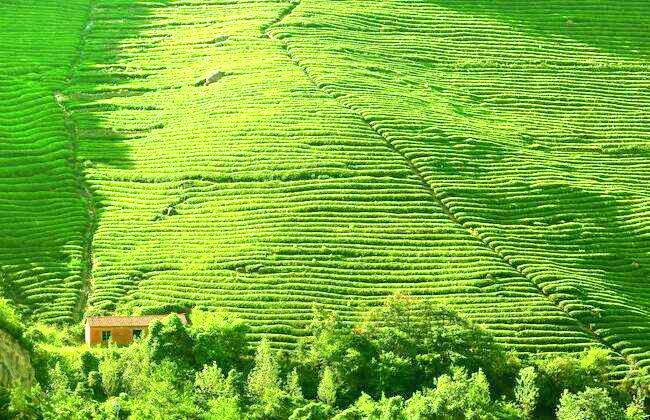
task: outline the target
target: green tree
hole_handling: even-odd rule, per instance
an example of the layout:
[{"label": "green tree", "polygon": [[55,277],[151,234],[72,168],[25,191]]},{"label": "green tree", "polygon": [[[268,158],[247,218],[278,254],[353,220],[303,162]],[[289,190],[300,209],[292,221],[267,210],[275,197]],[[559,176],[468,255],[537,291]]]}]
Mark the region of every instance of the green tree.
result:
[{"label": "green tree", "polygon": [[380,420],[406,420],[407,418],[404,413],[405,405],[404,399],[400,396],[389,397],[391,398],[382,397],[378,403],[379,415]]},{"label": "green tree", "polygon": [[44,407],[44,417],[50,419],[59,419],[82,420],[95,417],[96,413],[96,402],[89,396],[89,391],[84,382],[80,382],[73,392],[66,388],[53,387],[52,391],[48,396],[48,403]]},{"label": "green tree", "polygon": [[193,352],[194,343],[187,330],[177,315],[172,314],[162,322],[158,321],[154,321],[150,328],[147,343],[151,360],[156,363],[166,360],[176,364],[180,369],[189,372],[194,364],[195,359]]},{"label": "green tree", "polygon": [[[308,351],[303,353],[301,376],[309,383],[311,376],[308,366],[317,371],[328,365],[333,371],[338,382],[338,403],[342,406],[348,405],[359,398],[362,393],[366,393],[376,399],[383,395],[408,397],[417,390],[426,387],[434,387],[437,376],[450,371],[451,366],[460,366],[471,372],[481,369],[496,390],[505,391],[510,390],[519,366],[494,341],[490,335],[453,312],[407,296],[396,295],[386,301],[384,305],[370,311],[363,324],[352,327],[339,319],[336,314],[317,311],[311,326],[313,337]],[[311,396],[311,389],[307,387],[306,395]]]},{"label": "green tree", "polygon": [[177,363],[166,360],[152,368],[149,384],[139,397],[130,401],[126,408],[131,414],[131,419],[159,419],[182,420],[199,418],[201,410],[196,405],[189,387],[179,386],[179,377],[185,377],[184,372],[179,375]]},{"label": "green tree", "polygon": [[91,371],[97,371],[99,366],[99,360],[92,352],[86,350],[80,355],[80,359],[81,371],[86,378]]},{"label": "green tree", "polygon": [[149,351],[146,343],[140,340],[138,340],[129,346],[120,350],[120,366],[122,374],[122,389],[130,395],[135,397],[140,395],[143,391],[147,389],[150,378],[152,367]]},{"label": "green tree", "polygon": [[434,404],[433,392],[429,389],[425,389],[421,391],[416,391],[406,403],[404,410],[406,417],[411,420],[421,420],[435,418],[436,414],[436,408]]},{"label": "green tree", "polygon": [[491,400],[489,384],[485,375],[480,371],[469,376],[463,368],[454,368],[452,377],[446,374],[438,378],[436,386],[433,392],[433,407],[437,415],[446,418],[487,419],[495,418],[495,412],[493,404]]},{"label": "green tree", "polygon": [[221,397],[238,397],[236,371],[231,370],[226,378],[223,373],[220,367],[215,363],[211,365],[206,365],[201,371],[197,372],[195,376],[194,387],[196,394],[202,398],[209,399]]},{"label": "green tree", "polygon": [[206,411],[205,418],[214,419],[237,419],[242,417],[240,406],[240,399],[237,388],[238,376],[237,371],[231,370],[226,378],[220,368],[215,362],[212,365],[206,366],[196,374],[194,384],[195,396],[197,403],[206,407]]},{"label": "green tree", "polygon": [[333,372],[331,368],[325,366],[320,384],[319,385],[317,394],[319,400],[329,405],[333,406],[336,404],[337,390],[336,380]]},{"label": "green tree", "polygon": [[243,321],[223,314],[206,312],[197,309],[192,312],[192,324],[190,332],[194,342],[193,352],[197,366],[215,363],[225,372],[233,368],[244,371],[244,357],[248,355],[248,346],[247,335],[250,329]]},{"label": "green tree", "polygon": [[[355,330],[338,318],[337,314],[321,311],[316,311],[310,327],[313,337],[308,350],[304,355],[306,359],[302,367],[301,378],[306,378],[308,382],[316,381],[315,388],[312,393],[316,395],[319,382],[318,373],[322,366],[329,366],[339,381],[339,404],[348,405],[355,401],[364,391],[376,393],[377,389],[378,376],[373,361],[378,357],[376,349],[361,330]],[[308,388],[306,395],[311,396],[312,392]],[[306,368],[308,365],[312,370]]]},{"label": "green tree", "polygon": [[330,405],[320,402],[310,402],[305,405],[294,410],[288,420],[326,420],[332,418],[333,409]]},{"label": "green tree", "polygon": [[515,389],[515,399],[521,408],[528,417],[532,417],[537,405],[537,403],[539,396],[539,388],[537,384],[538,379],[538,375],[534,367],[527,367],[520,370]]},{"label": "green tree", "polygon": [[100,400],[104,399],[106,395],[103,388],[102,383],[102,377],[99,371],[92,371],[88,373],[87,381],[87,385],[96,400]]},{"label": "green tree", "polygon": [[540,382],[540,397],[539,401],[543,403],[545,411],[552,411],[556,406],[564,390],[574,393],[582,391],[587,387],[597,387],[608,381],[607,377],[612,368],[610,363],[609,354],[606,350],[593,348],[576,355],[565,354],[533,360],[541,373]]},{"label": "green tree", "polygon": [[296,402],[300,402],[304,400],[302,389],[300,383],[300,379],[296,369],[295,368],[287,375],[286,384],[286,390],[290,397]]},{"label": "green tree", "polygon": [[588,387],[583,391],[575,394],[568,391],[564,391],[557,409],[557,416],[558,420],[619,420],[624,418],[625,414],[622,408],[608,395],[607,391],[601,388],[594,388]]},{"label": "green tree", "polygon": [[259,400],[263,399],[264,395],[272,391],[280,390],[278,370],[269,341],[265,338],[263,338],[257,349],[254,361],[254,366],[249,375],[248,382],[248,390],[253,399]]},{"label": "green tree", "polygon": [[281,389],[280,384],[278,368],[269,340],[265,338],[260,343],[256,352],[253,368],[249,375],[247,385],[248,393],[253,403],[251,410],[251,417],[271,419],[287,418],[293,409],[291,398],[288,394]]},{"label": "green tree", "polygon": [[493,337],[477,326],[464,319],[454,312],[408,296],[396,295],[387,300],[383,305],[369,312],[366,323],[361,328],[379,354],[378,360],[379,394],[410,396],[416,389],[433,386],[435,380],[439,375],[449,372],[451,366],[463,367],[471,372],[481,369],[493,385],[500,388],[506,388],[504,378],[516,373],[508,361],[506,354],[494,341]]},{"label": "green tree", "polygon": [[108,353],[101,361],[99,365],[99,371],[101,378],[102,388],[107,396],[117,396],[122,390],[122,375],[121,364],[118,356],[114,353]]},{"label": "green tree", "polygon": [[367,393],[362,393],[358,399],[346,409],[339,413],[333,418],[336,420],[344,420],[379,419],[380,414],[380,410],[377,403]]},{"label": "green tree", "polygon": [[40,385],[36,385],[30,388],[19,386],[12,387],[9,408],[9,418],[17,420],[30,420],[43,418],[43,409],[46,408],[47,402]]}]

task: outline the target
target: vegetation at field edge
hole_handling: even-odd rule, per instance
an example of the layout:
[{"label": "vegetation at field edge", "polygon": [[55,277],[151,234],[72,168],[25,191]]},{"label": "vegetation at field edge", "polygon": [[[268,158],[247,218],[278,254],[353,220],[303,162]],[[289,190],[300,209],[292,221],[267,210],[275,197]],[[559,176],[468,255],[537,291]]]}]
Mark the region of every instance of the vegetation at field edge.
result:
[{"label": "vegetation at field edge", "polygon": [[[648,387],[632,375],[616,386],[606,379],[613,367],[609,352],[595,348],[578,355],[539,356],[521,359],[516,354],[505,352],[488,333],[449,310],[403,296],[395,296],[366,314],[363,322],[351,327],[332,312],[316,310],[310,328],[311,338],[303,339],[294,353],[273,350],[267,338],[261,341],[253,353],[247,345],[248,325],[227,315],[196,311],[188,328],[173,314],[163,322],[156,321],[146,339],[121,348],[111,346],[92,351],[81,349],[72,353],[53,352],[49,356],[45,387],[16,387],[9,392],[0,390],[0,414],[21,418],[208,419],[427,419],[450,418],[502,419],[557,418],[561,420],[598,419],[644,419]],[[33,330],[28,334],[42,344],[48,339]]]}]

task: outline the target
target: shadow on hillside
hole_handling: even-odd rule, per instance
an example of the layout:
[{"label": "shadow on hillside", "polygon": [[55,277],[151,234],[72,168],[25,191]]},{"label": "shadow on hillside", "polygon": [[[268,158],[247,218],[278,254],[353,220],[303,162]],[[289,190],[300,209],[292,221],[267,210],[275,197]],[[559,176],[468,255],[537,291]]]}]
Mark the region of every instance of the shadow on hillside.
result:
[{"label": "shadow on hillside", "polygon": [[[496,239],[514,263],[529,270],[536,283],[545,290],[556,304],[572,302],[567,308],[585,325],[595,330],[601,330],[611,343],[626,343],[625,347],[650,350],[650,320],[648,316],[650,294],[646,286],[650,273],[650,244],[631,216],[636,213],[628,204],[638,197],[620,193],[604,193],[575,186],[568,182],[540,183],[513,180],[508,186],[511,192],[478,188],[444,188],[447,196],[463,197],[461,202],[481,203],[464,211],[464,220],[490,229],[487,237]],[[526,194],[536,198],[528,203],[521,197]]]},{"label": "shadow on hillside", "polygon": [[[130,144],[136,143],[162,126],[155,117],[162,108],[155,105],[146,106],[125,104],[124,98],[142,96],[157,89],[139,84],[153,74],[153,70],[145,70],[139,67],[129,67],[123,64],[132,58],[134,50],[141,51],[155,48],[151,39],[142,35],[151,25],[150,17],[158,7],[164,7],[168,0],[153,4],[137,0],[123,0],[117,3],[101,1],[95,5],[78,68],[70,80],[65,93],[78,135],[78,154],[88,186],[92,188],[90,181],[98,179],[121,179],[141,182],[141,175],[128,170],[134,168],[130,155]],[[108,198],[95,188],[92,192],[95,211],[92,229],[94,234],[103,216]],[[83,304],[78,315],[82,316],[88,304],[89,296],[82,296]],[[137,122],[130,121],[130,112],[138,112]],[[108,303],[108,308],[100,305],[100,309],[114,310],[114,304]],[[88,260],[88,270],[91,274],[93,261]]]},{"label": "shadow on hillside", "polygon": [[[24,314],[54,322],[68,322],[83,315],[86,297],[87,278],[92,268],[90,259],[91,241],[108,198],[93,187],[91,180],[111,177],[111,172],[133,168],[129,145],[156,128],[122,130],[111,126],[110,114],[128,108],[109,103],[111,98],[142,95],[146,90],[131,87],[134,83],[147,77],[146,73],[131,74],[120,62],[124,60],[127,40],[137,40],[146,24],[147,17],[156,9],[140,0],[123,0],[116,2],[101,0],[93,3],[87,22],[81,27],[52,22],[35,32],[26,22],[21,27],[30,32],[24,36],[11,32],[6,36],[19,36],[34,48],[16,53],[20,63],[33,63],[34,73],[13,75],[16,83],[37,84],[39,95],[49,97],[51,102],[38,108],[45,114],[54,116],[47,127],[42,116],[31,118],[40,130],[54,131],[53,125],[62,124],[57,114],[61,114],[65,126],[55,152],[48,144],[48,156],[35,156],[36,160],[52,159],[41,173],[29,173],[29,168],[18,168],[12,178],[16,185],[31,185],[35,202],[48,201],[59,211],[36,204],[17,218],[31,220],[34,226],[25,228],[28,235],[37,228],[47,230],[45,239],[25,237],[9,228],[10,237],[0,240],[0,287],[21,309]],[[66,31],[60,38],[77,43],[77,33],[81,33],[78,50],[72,57],[71,65],[56,62],[67,56],[47,40],[47,33]],[[17,190],[7,199],[24,201]],[[71,304],[72,289],[78,292],[77,304]],[[64,308],[72,308],[72,318],[64,314]],[[58,315],[48,315],[54,309]],[[20,92],[20,85],[12,87]],[[70,13],[79,11],[71,7]],[[57,161],[56,156],[66,157]],[[68,142],[61,141],[67,136]]]},{"label": "shadow on hillside", "polygon": [[[477,198],[491,202],[497,210],[489,216],[497,223],[503,223],[506,229],[511,225],[537,223],[533,228],[546,231],[542,238],[549,248],[560,251],[567,248],[579,256],[569,266],[591,274],[606,288],[622,296],[632,305],[647,311],[648,292],[643,292],[643,283],[650,275],[649,245],[647,239],[633,229],[633,223],[621,224],[622,220],[629,220],[634,211],[625,204],[638,197],[616,193],[601,194],[565,184],[548,187],[548,201],[543,203],[545,209],[539,212],[539,220],[533,214],[522,214],[516,203],[497,202],[496,196],[482,190],[450,192],[470,199]],[[610,0],[595,2],[555,0],[531,3],[518,0],[434,0],[435,4],[465,15],[488,18],[510,25],[525,34],[551,41],[567,38],[623,59],[646,59],[650,57],[650,26],[646,23],[650,12],[650,2],[635,2],[631,4]],[[475,139],[461,160],[466,164],[464,169],[442,161],[436,169],[452,176],[480,178],[492,176],[492,166],[501,167],[513,158],[512,150],[506,150],[492,142]],[[553,145],[540,140],[523,138],[521,142],[529,148],[532,142],[545,143],[537,146],[554,156]],[[572,165],[553,159],[558,173],[572,173]],[[572,222],[583,227],[572,232],[561,228],[562,224]],[[647,151],[635,150],[633,156],[648,155]],[[590,203],[584,207],[579,207],[579,203]],[[527,185],[532,190],[541,188]]]},{"label": "shadow on hillside", "polygon": [[650,57],[650,26],[647,21],[650,14],[650,2],[638,1],[631,4],[617,0],[606,0],[589,2],[578,0],[563,1],[557,0],[530,2],[519,0],[435,0],[435,4],[460,13],[488,18],[510,25],[518,30],[531,35],[555,40],[559,37],[566,37],[622,58],[638,58],[646,59]]}]

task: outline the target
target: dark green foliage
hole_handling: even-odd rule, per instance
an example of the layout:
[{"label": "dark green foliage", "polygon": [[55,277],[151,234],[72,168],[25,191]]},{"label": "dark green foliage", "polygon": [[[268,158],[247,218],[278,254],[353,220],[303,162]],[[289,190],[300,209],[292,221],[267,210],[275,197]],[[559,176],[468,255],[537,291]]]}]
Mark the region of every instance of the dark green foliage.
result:
[{"label": "dark green foliage", "polygon": [[176,364],[183,369],[187,369],[194,365],[195,359],[193,353],[194,344],[187,329],[182,323],[179,317],[175,315],[171,315],[162,322],[156,321],[150,326],[147,342],[152,361],[158,363],[166,360]]},{"label": "dark green foliage", "polygon": [[624,410],[608,395],[607,391],[601,388],[592,388],[588,387],[583,391],[573,394],[565,390],[560,400],[557,412],[558,420],[619,420],[624,418]]},{"label": "dark green foliage", "polygon": [[360,326],[352,327],[338,319],[335,314],[317,313],[312,328],[314,338],[305,364],[324,365],[331,368],[339,385],[340,404],[348,405],[354,401],[364,392],[375,398],[385,395],[398,395],[409,396],[419,388],[433,386],[437,377],[450,371],[451,366],[462,367],[473,373],[481,368],[493,385],[499,389],[507,387],[516,371],[516,366],[512,365],[503,350],[495,344],[491,336],[447,309],[435,307],[405,296],[397,296],[390,299],[381,307],[370,312],[365,323]]},{"label": "dark green foliage", "polygon": [[88,376],[90,372],[98,370],[99,366],[99,360],[94,354],[89,351],[85,351],[80,355],[81,369],[82,373],[86,376]]},{"label": "dark green foliage", "polygon": [[289,418],[289,420],[326,420],[330,418],[333,412],[332,406],[319,402],[311,402],[300,408],[295,409]]},{"label": "dark green foliage", "polygon": [[0,297],[0,330],[3,330],[23,344],[26,344],[30,342],[21,342],[24,330],[22,323],[14,310],[7,300]]},{"label": "dark green foliage", "polygon": [[415,391],[414,383],[422,383],[430,386],[435,378],[448,371],[451,366],[463,367],[471,372],[482,369],[494,385],[502,385],[502,378],[509,378],[516,370],[510,365],[505,353],[494,341],[491,335],[448,309],[435,306],[413,298],[398,295],[387,300],[384,305],[370,312],[364,333],[368,336],[372,344],[380,353],[380,383],[379,390],[387,394],[409,395]]},{"label": "dark green foliage", "polygon": [[377,373],[374,368],[375,362],[378,358],[378,352],[365,335],[359,334],[360,330],[354,330],[348,325],[344,323],[333,314],[321,313],[316,313],[314,322],[312,324],[311,331],[314,337],[309,353],[305,355],[308,359],[304,361],[304,365],[311,365],[313,370],[320,371],[319,365],[329,366],[335,373],[339,381],[339,396],[341,404],[348,405],[358,398],[364,388],[375,395],[378,391],[377,386]]},{"label": "dark green foliage", "polygon": [[9,405],[11,400],[11,396],[10,391],[6,388],[0,385],[0,418],[9,418]]},{"label": "dark green foliage", "polygon": [[607,375],[611,369],[608,352],[602,349],[593,348],[578,355],[562,355],[537,359],[535,362],[540,372],[540,401],[543,406],[543,410],[552,410],[557,404],[564,390],[568,390],[575,393],[581,391],[590,386],[595,387],[608,382]]},{"label": "dark green foliage", "polygon": [[87,385],[90,390],[93,394],[93,397],[97,400],[102,400],[106,397],[102,385],[102,379],[101,375],[99,371],[92,371],[88,373],[87,380]]},{"label": "dark green foliage", "polygon": [[241,321],[224,315],[196,310],[191,316],[192,323],[190,333],[194,343],[193,349],[196,367],[216,363],[225,373],[231,369],[244,370],[245,364],[244,356],[248,353],[248,345],[247,334],[250,328]]},{"label": "dark green foliage", "polygon": [[83,342],[85,337],[83,336],[85,335],[84,324],[82,323],[74,323],[76,324],[69,325],[63,328],[62,333],[62,337],[61,344],[67,346],[74,346],[79,344],[77,343]]},{"label": "dark green foliage", "polygon": [[[184,325],[174,316],[152,326],[149,338],[126,347],[107,347],[96,353],[84,351],[75,359],[52,354],[48,359],[48,387],[28,389],[16,387],[9,396],[0,392],[0,409],[13,418],[210,419],[382,419],[390,420],[423,419],[496,419],[551,418],[556,410],[562,419],[620,418],[626,406],[626,420],[642,420],[647,384],[642,375],[631,376],[619,387],[608,386],[606,377],[611,368],[608,354],[595,348],[576,356],[564,356],[518,361],[510,357],[485,333],[448,310],[420,304],[413,299],[397,296],[387,301],[385,305],[368,313],[365,322],[352,326],[331,313],[316,312],[312,327],[314,338],[304,341],[294,353],[275,350],[268,339],[261,339],[249,369],[243,324],[229,327],[223,317],[199,313],[196,319],[201,321],[190,327]],[[210,364],[197,365],[197,351],[214,359]],[[228,342],[214,352],[202,346],[219,345],[219,336]],[[226,375],[220,364],[233,366]],[[510,373],[518,366],[523,366],[517,376]],[[602,389],[592,386],[600,381]]]},{"label": "dark green foliage", "polygon": [[33,328],[28,328],[23,334],[26,340],[35,345],[36,344],[42,343],[46,341],[46,338],[42,331],[36,328],[31,327]]}]

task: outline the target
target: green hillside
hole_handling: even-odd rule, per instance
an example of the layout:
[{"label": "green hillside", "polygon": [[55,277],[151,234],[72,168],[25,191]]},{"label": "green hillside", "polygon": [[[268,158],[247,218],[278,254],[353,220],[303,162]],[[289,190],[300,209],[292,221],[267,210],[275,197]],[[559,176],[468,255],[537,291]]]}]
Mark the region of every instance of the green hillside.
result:
[{"label": "green hillside", "polygon": [[5,295],[33,312],[33,317],[53,321],[69,321],[83,289],[81,275],[84,256],[84,238],[88,224],[80,188],[81,176],[75,170],[74,150],[62,112],[55,99],[54,92],[65,84],[78,57],[79,35],[86,20],[88,5],[86,0],[71,0],[64,3],[52,1],[0,1],[0,184],[0,282]]},{"label": "green hillside", "polygon": [[523,352],[576,352],[595,344],[614,351],[620,369],[650,366],[650,31],[650,3],[640,0],[523,1],[519,0],[339,1],[82,0],[0,1],[0,273],[4,294],[21,308],[27,319],[61,323],[81,319],[84,313],[151,311],[164,307],[199,305],[229,310],[253,326],[254,337],[268,336],[276,347],[291,348],[306,333],[314,304],[336,310],[344,320],[355,321],[364,310],[398,291],[445,304],[491,331],[501,342]]}]

